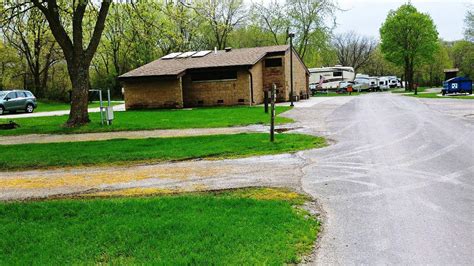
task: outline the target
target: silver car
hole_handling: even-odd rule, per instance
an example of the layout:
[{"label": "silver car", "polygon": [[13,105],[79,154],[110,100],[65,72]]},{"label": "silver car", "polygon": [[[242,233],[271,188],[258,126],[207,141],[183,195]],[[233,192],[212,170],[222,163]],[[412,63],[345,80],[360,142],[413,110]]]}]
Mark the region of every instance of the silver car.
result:
[{"label": "silver car", "polygon": [[37,106],[37,102],[36,98],[30,91],[22,90],[13,90],[9,91],[0,91],[0,115],[4,114],[7,110],[10,114],[20,110],[24,111],[28,113],[32,113]]}]

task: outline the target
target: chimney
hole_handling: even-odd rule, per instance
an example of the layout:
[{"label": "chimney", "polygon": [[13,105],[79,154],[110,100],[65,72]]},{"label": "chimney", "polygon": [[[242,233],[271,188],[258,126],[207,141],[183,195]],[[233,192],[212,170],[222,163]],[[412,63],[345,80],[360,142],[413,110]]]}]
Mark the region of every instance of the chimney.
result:
[{"label": "chimney", "polygon": [[230,52],[232,49],[232,47],[225,47],[225,52]]}]

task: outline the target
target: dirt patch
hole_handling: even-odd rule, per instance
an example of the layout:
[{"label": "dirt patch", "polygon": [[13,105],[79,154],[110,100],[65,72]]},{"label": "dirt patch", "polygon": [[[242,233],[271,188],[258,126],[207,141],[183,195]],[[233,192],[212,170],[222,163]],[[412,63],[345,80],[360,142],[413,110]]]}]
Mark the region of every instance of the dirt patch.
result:
[{"label": "dirt patch", "polygon": [[219,169],[179,167],[165,168],[157,168],[143,169],[125,168],[121,169],[104,171],[90,171],[76,172],[72,171],[68,172],[45,175],[40,171],[36,174],[12,177],[8,177],[0,179],[0,188],[5,189],[46,189],[68,187],[93,187],[101,185],[106,185],[122,183],[127,183],[151,178],[184,180],[191,176],[204,176],[215,175],[222,171],[226,170],[223,168]]}]

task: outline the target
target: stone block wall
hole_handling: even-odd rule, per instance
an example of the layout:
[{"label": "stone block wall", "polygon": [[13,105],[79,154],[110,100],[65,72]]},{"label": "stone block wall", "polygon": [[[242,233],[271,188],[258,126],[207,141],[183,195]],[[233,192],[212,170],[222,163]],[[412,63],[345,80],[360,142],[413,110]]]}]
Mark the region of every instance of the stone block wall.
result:
[{"label": "stone block wall", "polygon": [[[276,100],[280,102],[287,100],[286,94],[285,79],[285,70],[286,66],[285,64],[286,58],[283,56],[276,56],[272,57],[266,57],[262,60],[263,62],[263,90],[270,90],[273,83],[277,86],[277,91]],[[282,66],[278,67],[266,67],[264,61],[268,58],[282,58]]]},{"label": "stone block wall", "polygon": [[253,92],[254,104],[260,104],[264,102],[263,77],[263,64],[262,60],[261,60],[250,69],[251,74],[252,72],[253,86]]},{"label": "stone block wall", "polygon": [[237,79],[233,80],[222,80],[200,81],[196,82],[191,80],[191,74],[186,74],[183,78],[183,91],[184,107],[211,106],[222,106],[245,105],[250,105],[250,76],[246,69],[239,69],[237,72]]},{"label": "stone block wall", "polygon": [[[306,72],[305,65],[298,59],[298,55],[293,51],[293,87],[294,95],[300,96],[302,95],[306,96],[310,93],[308,92],[309,86],[309,77]],[[290,87],[291,80],[290,65],[290,52],[288,51],[285,55],[285,88],[286,90],[285,101],[289,101],[290,99],[289,97],[291,88]]]},{"label": "stone block wall", "polygon": [[183,108],[183,97],[182,93],[181,80],[179,79],[165,80],[147,80],[127,81],[123,82],[125,106],[127,110],[133,109],[174,108]]}]

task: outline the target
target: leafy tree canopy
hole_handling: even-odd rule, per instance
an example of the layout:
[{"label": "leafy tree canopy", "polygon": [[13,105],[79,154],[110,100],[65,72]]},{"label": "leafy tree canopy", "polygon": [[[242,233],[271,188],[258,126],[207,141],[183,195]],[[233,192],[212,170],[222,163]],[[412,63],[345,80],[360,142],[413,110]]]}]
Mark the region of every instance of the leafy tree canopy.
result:
[{"label": "leafy tree canopy", "polygon": [[[403,66],[409,90],[414,89],[414,76],[415,68],[419,67],[423,64],[432,60],[435,53],[438,48],[438,33],[431,17],[427,14],[420,13],[412,4],[404,4],[398,9],[390,12],[386,20],[380,29],[381,41],[381,50],[387,60],[399,66]],[[417,93],[415,87],[415,94]]]},{"label": "leafy tree canopy", "polygon": [[381,49],[387,59],[392,62],[399,65],[403,65],[407,57],[412,59],[416,65],[431,60],[437,48],[438,38],[438,33],[432,19],[429,15],[418,12],[416,8],[410,4],[404,4],[397,10],[390,12],[385,22],[380,29],[381,39]]}]

